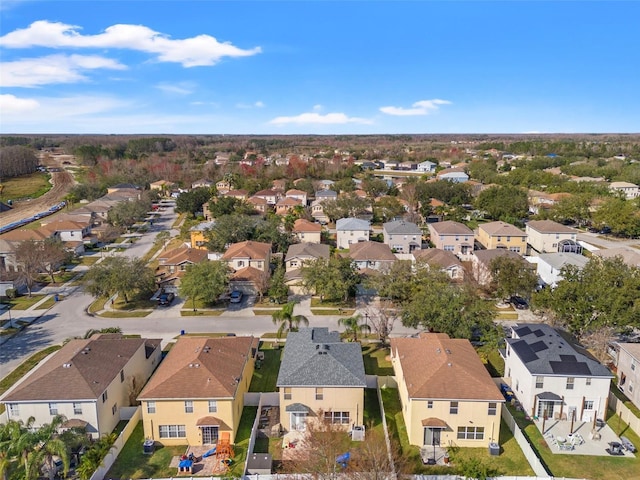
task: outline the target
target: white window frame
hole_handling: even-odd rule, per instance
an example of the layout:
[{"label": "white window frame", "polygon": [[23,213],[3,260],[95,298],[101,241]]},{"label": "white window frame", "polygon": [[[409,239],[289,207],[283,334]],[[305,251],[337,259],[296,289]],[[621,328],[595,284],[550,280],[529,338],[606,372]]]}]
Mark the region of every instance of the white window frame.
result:
[{"label": "white window frame", "polygon": [[82,404],[77,402],[73,402],[73,411],[74,415],[82,415],[83,411],[82,410]]},{"label": "white window frame", "polygon": [[194,412],[194,408],[193,401],[191,400],[185,400],[184,403],[184,412],[187,413],[192,413]]},{"label": "white window frame", "polygon": [[159,425],[159,438],[186,438],[186,425]]},{"label": "white window frame", "polygon": [[218,411],[217,406],[217,401],[215,400],[209,400],[208,403],[208,412],[211,413],[215,413]]},{"label": "white window frame", "polygon": [[147,413],[150,414],[155,414],[156,412],[156,402],[154,401],[148,401],[147,404]]},{"label": "white window frame", "polygon": [[53,402],[48,404],[49,410],[49,414],[53,416],[59,415],[58,414],[58,408],[57,403]]}]

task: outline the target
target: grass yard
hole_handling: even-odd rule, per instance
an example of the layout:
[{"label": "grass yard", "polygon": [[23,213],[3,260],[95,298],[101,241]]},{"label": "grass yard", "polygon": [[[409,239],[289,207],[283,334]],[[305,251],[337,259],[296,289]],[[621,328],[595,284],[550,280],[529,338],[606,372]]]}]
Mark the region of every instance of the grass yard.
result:
[{"label": "grass yard", "polygon": [[311,308],[312,314],[320,316],[325,315],[337,315],[345,317],[349,317],[355,314],[355,309],[351,309],[339,308],[338,309],[332,308]]},{"label": "grass yard", "polygon": [[235,456],[230,471],[228,472],[228,476],[239,478],[244,474],[244,466],[248,453],[248,449],[251,430],[257,414],[257,407],[244,406],[243,410],[234,444],[234,450]]},{"label": "grass yard", "polygon": [[495,350],[490,351],[486,357],[487,358],[482,357],[486,367],[492,377],[504,377],[504,361],[497,350],[493,349]]},{"label": "grass yard", "polygon": [[[60,349],[60,345],[55,345],[46,348],[34,354],[4,378],[0,382],[0,395],[5,392],[32,369],[42,360],[50,354]],[[0,407],[0,413],[5,412],[5,406],[3,403]]]},{"label": "grass yard", "polygon": [[[76,273],[69,271],[54,273],[55,285],[57,285],[65,283],[69,281],[75,277]],[[54,285],[51,281],[51,276],[42,274],[38,282],[47,286],[52,286]]]},{"label": "grass yard", "polygon": [[140,318],[148,316],[152,311],[105,311],[100,314],[100,317],[109,318]]},{"label": "grass yard", "polygon": [[14,200],[26,198],[37,198],[50,190],[52,186],[49,182],[51,175],[46,173],[37,172],[32,174],[3,179],[2,185],[4,186],[2,193],[2,197],[3,201],[10,199]]},{"label": "grass yard", "polygon": [[364,365],[366,374],[372,375],[389,376],[394,374],[391,361],[387,359],[390,353],[389,348],[382,348],[377,344],[367,344],[362,347]]},{"label": "grass yard", "polygon": [[380,407],[376,389],[371,389],[367,388],[365,391],[364,417],[363,418],[364,424],[367,430],[377,430],[381,432],[383,431]]},{"label": "grass yard", "polygon": [[166,478],[175,476],[176,472],[176,468],[168,466],[173,456],[181,455],[186,452],[188,446],[163,446],[157,442],[155,452],[151,455],[147,455],[143,453],[142,445],[144,441],[143,423],[139,422],[126,444],[125,444],[116,461],[104,478],[125,478],[130,479],[153,478]]},{"label": "grass yard", "polygon": [[[38,306],[38,309],[47,309],[53,307],[53,305],[57,303],[55,300],[54,296],[52,296],[44,302]],[[58,295],[58,301],[62,301],[64,299],[64,295]]]},{"label": "grass yard", "polygon": [[281,358],[283,350],[279,348],[275,349],[272,343],[265,342],[261,344],[259,351],[264,352],[264,360],[258,370],[257,366],[254,371],[249,390],[251,392],[276,392],[276,382],[281,362]]},{"label": "grass yard", "polygon": [[326,301],[328,300],[323,301],[318,297],[312,297],[310,307],[329,308],[336,308],[334,309],[343,308],[351,308],[351,309],[355,308],[355,299],[350,299],[346,302],[338,302]]},{"label": "grass yard", "polygon": [[198,316],[220,316],[225,312],[222,310],[196,310],[195,313],[192,309],[190,310],[181,310],[179,314],[183,317]]},{"label": "grass yard", "polygon": [[253,309],[254,316],[255,315],[266,316],[270,316],[274,313],[282,310],[280,308],[266,309],[262,308],[264,309]]},{"label": "grass yard", "polygon": [[31,297],[27,296],[20,296],[12,299],[8,302],[13,310],[26,310],[41,300],[46,296],[42,295],[32,295]]}]

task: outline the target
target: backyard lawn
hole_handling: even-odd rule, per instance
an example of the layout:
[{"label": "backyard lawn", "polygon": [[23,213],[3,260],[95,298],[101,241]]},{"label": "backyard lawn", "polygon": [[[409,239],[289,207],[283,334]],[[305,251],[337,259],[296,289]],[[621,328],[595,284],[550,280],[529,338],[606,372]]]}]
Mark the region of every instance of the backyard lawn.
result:
[{"label": "backyard lawn", "polygon": [[13,310],[27,310],[27,309],[43,299],[46,296],[42,295],[32,295],[31,297],[27,296],[19,296],[10,300],[8,303],[11,305]]},{"label": "backyard lawn", "polygon": [[252,427],[257,414],[257,407],[245,406],[241,417],[235,441],[234,448],[235,457],[233,458],[233,462],[228,476],[237,477],[241,477],[244,472],[244,467],[247,456],[247,453]]},{"label": "backyard lawn", "polygon": [[249,389],[250,392],[276,392],[276,383],[281,361],[282,349],[278,348],[274,348],[274,344],[269,342],[265,342],[260,344],[259,351],[264,352],[264,360],[261,364],[261,368],[255,368]]},{"label": "backyard lawn", "polygon": [[394,374],[391,362],[387,358],[390,353],[390,349],[381,347],[377,344],[367,344],[362,347],[364,365],[366,374],[371,375],[390,376]]}]

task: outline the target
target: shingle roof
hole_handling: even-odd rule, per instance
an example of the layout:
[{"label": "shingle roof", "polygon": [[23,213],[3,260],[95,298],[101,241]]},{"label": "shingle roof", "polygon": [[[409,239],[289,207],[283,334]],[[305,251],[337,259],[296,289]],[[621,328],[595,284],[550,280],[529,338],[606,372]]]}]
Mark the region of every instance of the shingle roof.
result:
[{"label": "shingle roof", "polygon": [[590,260],[586,257],[580,254],[569,252],[557,252],[555,253],[544,253],[539,255],[539,259],[542,260],[555,269],[559,270],[567,265],[572,265],[582,269],[588,262]]},{"label": "shingle roof", "polygon": [[288,334],[277,382],[277,387],[294,386],[343,387],[366,387],[365,375],[361,347],[359,343],[341,343],[338,331],[329,332],[328,328],[323,327],[301,328],[299,332],[292,332]]},{"label": "shingle roof", "polygon": [[634,250],[628,247],[616,247],[618,248],[605,249],[594,251],[593,255],[603,258],[612,258],[619,257],[628,265],[633,266],[640,267],[640,254]]},{"label": "shingle roof", "polygon": [[233,244],[232,244],[222,256],[222,260],[230,260],[234,258],[241,257],[260,260],[266,259],[271,249],[271,244],[267,243],[250,241],[245,241]]},{"label": "shingle roof", "polygon": [[32,240],[41,241],[46,239],[50,237],[50,232],[47,230],[39,228],[40,229],[18,229],[5,233],[1,237],[2,239],[11,242],[18,242]]},{"label": "shingle roof", "polygon": [[459,399],[504,401],[504,399],[469,341],[465,339],[451,339],[444,333],[423,333],[417,338],[392,338],[390,342],[393,356],[398,358],[410,398],[433,399]]},{"label": "shingle roof", "polygon": [[242,377],[245,367],[252,357],[252,349],[257,348],[257,339],[253,337],[227,337],[219,338],[197,337],[180,337],[137,398],[143,400],[185,398],[189,399],[206,398],[227,398],[234,397],[238,384],[238,379]]},{"label": "shingle roof", "polygon": [[497,235],[514,236],[520,236],[524,237],[527,235],[523,231],[513,225],[505,222],[499,221],[495,221],[484,224],[479,225],[479,229],[484,231],[491,236]]},{"label": "shingle roof", "polygon": [[389,261],[394,261],[398,259],[392,252],[390,247],[386,244],[380,243],[378,242],[366,241],[351,244],[349,247],[349,257],[355,260],[366,260]]},{"label": "shingle roof", "polygon": [[431,248],[429,249],[417,250],[413,252],[414,257],[418,260],[424,261],[428,264],[438,266],[446,269],[452,266],[458,266],[462,267],[462,263],[454,253],[435,248]]},{"label": "shingle roof", "polygon": [[300,257],[304,257],[323,258],[328,259],[330,255],[330,249],[329,245],[324,244],[302,243],[294,244],[289,246],[286,256],[285,261],[288,261],[293,258]]},{"label": "shingle roof", "polygon": [[309,221],[305,219],[298,219],[294,222],[293,233],[302,232],[322,232],[322,226],[316,223]]},{"label": "shingle roof", "polygon": [[476,250],[472,253],[477,259],[481,263],[488,265],[496,258],[501,257],[506,257],[519,260],[523,262],[523,264],[528,264],[526,260],[525,261],[523,257],[516,253],[506,249],[490,249],[486,250]]},{"label": "shingle roof", "polygon": [[429,228],[436,232],[439,235],[449,235],[456,234],[469,235],[473,235],[473,231],[468,227],[462,223],[451,221],[443,221],[445,222],[430,223]]},{"label": "shingle roof", "polygon": [[422,233],[420,229],[416,224],[411,222],[407,222],[403,220],[399,220],[388,222],[383,224],[383,229],[389,234],[412,234],[421,235]]},{"label": "shingle roof", "polygon": [[85,400],[96,399],[101,395],[140,348],[147,343],[159,348],[161,339],[126,338],[119,334],[96,335],[90,339],[81,339],[71,340],[7,395],[3,399],[3,401],[58,400]]},{"label": "shingle roof", "polygon": [[368,231],[370,228],[370,223],[369,221],[356,218],[343,218],[337,220],[336,225],[336,231],[348,231],[353,230],[364,231]]},{"label": "shingle roof", "polygon": [[612,377],[611,372],[604,366],[592,358],[586,355],[565,340],[556,330],[545,324],[519,324],[512,328],[515,334],[514,338],[507,338],[506,341],[511,348],[532,375],[557,375],[577,377],[593,376],[606,377]]},{"label": "shingle roof", "polygon": [[527,227],[541,233],[575,233],[577,232],[573,229],[558,223],[550,220],[532,220],[527,223]]}]

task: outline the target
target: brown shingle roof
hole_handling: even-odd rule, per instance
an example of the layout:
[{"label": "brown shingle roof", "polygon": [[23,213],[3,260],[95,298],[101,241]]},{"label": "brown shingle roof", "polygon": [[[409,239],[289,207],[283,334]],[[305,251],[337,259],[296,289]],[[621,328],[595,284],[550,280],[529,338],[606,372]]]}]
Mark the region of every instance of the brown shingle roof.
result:
[{"label": "brown shingle roof", "polygon": [[462,267],[462,262],[458,259],[456,255],[451,252],[435,248],[431,248],[429,249],[417,250],[412,253],[417,260],[423,261],[430,265],[440,267],[445,269],[455,265]]},{"label": "brown shingle roof", "polygon": [[196,337],[180,337],[156,371],[139,396],[140,400],[188,398],[187,399],[209,398],[209,399],[234,397],[238,384],[237,379],[242,377],[245,367],[252,357],[252,348],[257,348],[257,340],[253,337],[230,337],[218,338]]},{"label": "brown shingle roof", "polygon": [[479,262],[488,265],[496,258],[501,257],[506,257],[519,260],[525,265],[532,265],[527,262],[524,258],[517,253],[506,249],[489,249],[487,250],[475,250],[473,253]]},{"label": "brown shingle roof", "polygon": [[179,248],[171,251],[167,253],[170,254],[163,257],[165,259],[162,265],[179,265],[186,262],[193,263],[199,263],[207,260],[208,253],[207,250],[190,248],[185,249]]},{"label": "brown shingle roof", "polygon": [[429,228],[436,232],[439,235],[455,234],[470,235],[474,235],[471,229],[465,225],[461,223],[452,221],[443,221],[445,222],[430,223]]},{"label": "brown shingle roof", "polygon": [[159,347],[162,340],[156,339],[126,338],[119,334],[94,335],[91,339],[72,339],[6,396],[3,401],[55,400],[96,399],[102,394],[138,350],[148,342]]},{"label": "brown shingle roof", "polygon": [[398,358],[403,370],[405,384],[410,398],[431,399],[447,399],[504,401],[503,397],[468,340],[464,339],[450,339],[446,334],[422,333],[419,338],[391,338],[392,355]]},{"label": "brown shingle roof", "polygon": [[543,233],[576,233],[575,230],[556,222],[549,220],[532,220],[527,223],[527,226],[538,232]]},{"label": "brown shingle roof", "polygon": [[526,237],[526,233],[524,232],[513,225],[502,221],[495,221],[484,224],[478,226],[479,230],[485,231],[488,235],[493,236],[497,235],[516,236]]},{"label": "brown shingle roof", "polygon": [[309,221],[305,219],[298,219],[294,222],[293,233],[312,232],[321,232],[323,227],[319,224]]},{"label": "brown shingle roof", "polygon": [[1,238],[4,240],[12,242],[18,242],[32,240],[41,241],[46,239],[50,237],[51,235],[49,231],[40,228],[38,229],[19,229],[8,232],[2,235]]},{"label": "brown shingle roof", "polygon": [[222,260],[228,261],[239,257],[260,260],[265,260],[271,250],[271,244],[267,243],[251,241],[246,241],[232,244],[222,256]]},{"label": "brown shingle roof", "polygon": [[368,260],[391,261],[398,260],[392,252],[390,248],[387,244],[379,243],[380,242],[365,241],[351,244],[349,250],[349,257],[355,260]]}]

